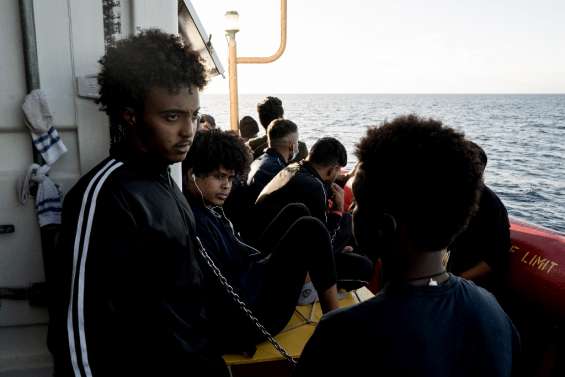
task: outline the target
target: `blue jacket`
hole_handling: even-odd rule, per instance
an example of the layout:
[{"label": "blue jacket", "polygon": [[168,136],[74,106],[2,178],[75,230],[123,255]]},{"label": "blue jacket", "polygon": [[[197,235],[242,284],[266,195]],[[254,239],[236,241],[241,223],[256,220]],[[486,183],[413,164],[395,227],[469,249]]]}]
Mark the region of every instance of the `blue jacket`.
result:
[{"label": "blue jacket", "polygon": [[247,182],[250,198],[254,203],[257,198],[263,189],[279,171],[283,170],[287,164],[282,156],[273,148],[268,148],[265,153],[258,158],[251,164]]},{"label": "blue jacket", "polygon": [[[255,249],[241,241],[233,228],[232,224],[224,214],[221,207],[205,207],[200,198],[187,196],[195,216],[197,234],[205,250],[225,278],[252,311],[261,286],[265,256]],[[209,286],[207,294],[210,299],[208,310],[209,316],[214,326],[214,340],[222,352],[253,352],[255,344],[255,328],[234,301],[220,284],[209,268],[205,268],[204,272],[208,281],[213,282]]]}]

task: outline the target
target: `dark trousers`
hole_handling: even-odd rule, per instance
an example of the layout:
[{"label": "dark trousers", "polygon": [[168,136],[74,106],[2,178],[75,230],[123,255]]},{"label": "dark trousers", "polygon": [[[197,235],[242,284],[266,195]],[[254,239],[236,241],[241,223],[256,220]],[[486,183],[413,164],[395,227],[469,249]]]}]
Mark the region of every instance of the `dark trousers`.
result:
[{"label": "dark trousers", "polygon": [[308,271],[313,284],[318,292],[323,292],[337,282],[339,288],[352,289],[366,285],[373,272],[373,264],[367,257],[351,252],[333,252],[330,236],[325,225],[316,218],[312,217],[307,207],[299,203],[286,205],[266,228],[257,240],[257,247],[269,256],[265,266],[263,285],[255,306],[255,310],[265,326],[273,333],[279,333],[289,321],[295,309],[297,301],[305,280]]},{"label": "dark trousers", "polygon": [[267,227],[257,243],[258,248],[267,254],[267,258],[263,261],[264,277],[261,290],[254,306],[255,311],[265,327],[273,334],[280,332],[289,321],[295,309],[298,298],[308,272],[315,287],[319,292],[323,292],[336,283],[336,277],[334,257],[330,237],[324,224],[316,218],[310,216],[307,208],[301,204],[290,204],[284,208]]},{"label": "dark trousers", "polygon": [[[371,279],[374,268],[373,262],[366,256],[353,252],[342,252],[341,249],[348,243],[339,241],[340,247],[336,248],[335,242],[333,246],[336,273],[338,288],[349,290],[366,286]],[[265,229],[258,239],[256,245],[258,249],[268,252],[272,249],[273,242],[281,239],[283,235],[299,217],[310,216],[310,212],[306,206],[300,203],[292,203],[284,207]],[[339,236],[343,238],[342,234],[353,234],[350,230],[352,225],[351,220],[351,216],[347,217],[345,215],[341,227],[342,231]],[[298,239],[297,243],[303,244],[308,242],[309,235],[307,235],[302,239]]]}]

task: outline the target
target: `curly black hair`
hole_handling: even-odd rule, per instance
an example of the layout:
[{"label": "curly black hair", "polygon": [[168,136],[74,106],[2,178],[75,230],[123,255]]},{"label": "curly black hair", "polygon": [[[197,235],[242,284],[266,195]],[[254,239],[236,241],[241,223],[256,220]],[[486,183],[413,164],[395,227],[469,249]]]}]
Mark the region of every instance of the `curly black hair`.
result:
[{"label": "curly black hair", "polygon": [[106,112],[110,118],[112,142],[113,145],[121,142],[125,134],[121,122],[121,115],[125,108],[132,108],[137,114],[143,111],[145,99],[149,90],[154,87],[166,88],[173,92],[185,87],[202,89],[207,82],[205,69],[198,54],[183,43],[179,36],[165,33],[157,29],[148,29],[128,38],[116,42],[99,61],[101,65],[101,70],[98,75],[99,91],[100,96],[97,102],[102,110]]},{"label": "curly black hair", "polygon": [[268,127],[268,125],[275,119],[284,117],[284,109],[282,103],[280,99],[276,97],[268,96],[259,103],[257,105],[257,110],[259,117],[260,122],[266,131]]},{"label": "curly black hair", "polygon": [[380,213],[388,213],[405,225],[415,245],[422,251],[436,251],[447,247],[465,227],[469,219],[476,210],[482,186],[482,164],[478,151],[465,139],[464,134],[443,125],[441,121],[422,118],[412,114],[398,117],[377,127],[370,128],[365,136],[356,147],[356,155],[361,163],[357,175],[354,191],[359,208],[376,216]]},{"label": "curly black hair", "polygon": [[182,165],[183,176],[187,174],[188,170],[192,169],[192,173],[198,176],[205,176],[222,167],[229,170],[234,170],[237,176],[241,176],[247,173],[252,159],[251,152],[240,137],[229,131],[222,131],[218,129],[214,129],[207,131],[198,131],[195,136],[191,147]]}]

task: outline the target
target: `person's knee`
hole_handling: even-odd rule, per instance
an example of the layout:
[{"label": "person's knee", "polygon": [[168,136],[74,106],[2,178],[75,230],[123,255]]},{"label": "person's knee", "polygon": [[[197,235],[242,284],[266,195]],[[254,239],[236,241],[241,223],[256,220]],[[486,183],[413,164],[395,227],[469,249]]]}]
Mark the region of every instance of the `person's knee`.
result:
[{"label": "person's knee", "polygon": [[293,214],[293,217],[298,218],[305,216],[310,216],[311,214],[308,208],[302,203],[290,203],[285,206],[281,211],[281,213],[289,213]]},{"label": "person's knee", "polygon": [[327,236],[329,240],[329,234],[325,225],[319,219],[312,216],[302,216],[295,221],[290,228],[299,229],[307,234],[311,234],[312,236],[317,235]]}]

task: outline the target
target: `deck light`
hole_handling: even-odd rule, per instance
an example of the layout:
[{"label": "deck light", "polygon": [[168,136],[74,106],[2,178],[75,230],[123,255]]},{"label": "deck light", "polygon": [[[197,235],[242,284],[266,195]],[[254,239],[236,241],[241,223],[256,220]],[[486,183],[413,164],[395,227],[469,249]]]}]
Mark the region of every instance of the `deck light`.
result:
[{"label": "deck light", "polygon": [[226,34],[234,34],[238,32],[240,30],[239,25],[239,15],[237,11],[231,10],[233,11],[227,11],[225,14],[225,30]]}]

